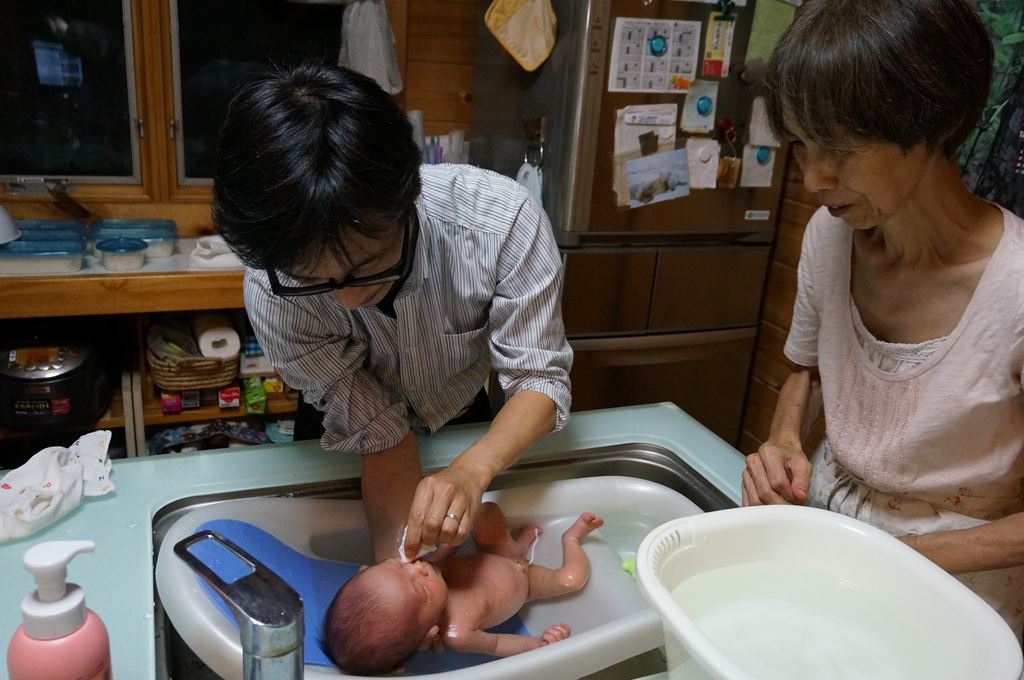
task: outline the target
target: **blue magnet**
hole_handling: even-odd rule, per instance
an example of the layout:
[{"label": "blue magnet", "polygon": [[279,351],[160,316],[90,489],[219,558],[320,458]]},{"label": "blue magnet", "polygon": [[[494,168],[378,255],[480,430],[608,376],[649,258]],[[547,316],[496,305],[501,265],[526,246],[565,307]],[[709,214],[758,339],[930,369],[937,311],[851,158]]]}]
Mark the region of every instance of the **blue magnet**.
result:
[{"label": "blue magnet", "polygon": [[655,33],[649,40],[649,48],[652,55],[660,57],[664,55],[667,51],[667,41],[666,37]]},{"label": "blue magnet", "polygon": [[771,148],[764,146],[762,146],[757,149],[756,154],[756,160],[758,164],[762,165],[766,165],[771,159]]},{"label": "blue magnet", "polygon": [[704,96],[699,97],[696,103],[696,109],[699,114],[703,116],[706,116],[710,114],[713,108],[713,104],[712,99],[708,96],[704,95]]}]

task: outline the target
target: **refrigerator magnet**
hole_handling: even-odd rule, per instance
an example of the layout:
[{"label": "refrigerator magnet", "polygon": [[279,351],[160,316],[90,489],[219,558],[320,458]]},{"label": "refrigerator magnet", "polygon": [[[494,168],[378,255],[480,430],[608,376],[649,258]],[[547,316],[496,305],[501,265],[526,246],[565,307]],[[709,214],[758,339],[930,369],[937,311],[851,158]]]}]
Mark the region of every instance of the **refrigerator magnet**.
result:
[{"label": "refrigerator magnet", "polygon": [[718,83],[710,81],[695,81],[691,85],[683,106],[683,113],[681,123],[681,130],[688,132],[694,132],[707,133],[713,131],[715,124],[715,112],[717,104]]}]

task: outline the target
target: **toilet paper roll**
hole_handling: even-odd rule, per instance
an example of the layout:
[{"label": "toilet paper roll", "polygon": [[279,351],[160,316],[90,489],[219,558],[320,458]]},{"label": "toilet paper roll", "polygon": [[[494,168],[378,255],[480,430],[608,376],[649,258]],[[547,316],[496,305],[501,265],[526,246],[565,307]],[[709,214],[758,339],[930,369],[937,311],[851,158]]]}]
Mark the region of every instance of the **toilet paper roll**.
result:
[{"label": "toilet paper roll", "polygon": [[202,355],[206,357],[225,358],[234,356],[239,353],[241,345],[239,336],[228,316],[221,313],[200,313],[192,315],[192,324],[193,332]]}]

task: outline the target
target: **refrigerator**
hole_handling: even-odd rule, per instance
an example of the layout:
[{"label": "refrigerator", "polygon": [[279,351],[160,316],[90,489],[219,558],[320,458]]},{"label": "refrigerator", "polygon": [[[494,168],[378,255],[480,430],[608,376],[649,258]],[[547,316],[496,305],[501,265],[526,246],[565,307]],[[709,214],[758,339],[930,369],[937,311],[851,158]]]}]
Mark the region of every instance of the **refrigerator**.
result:
[{"label": "refrigerator", "polygon": [[[575,357],[572,376],[574,410],[672,400],[729,443],[737,444],[764,286],[782,192],[786,149],[775,140],[765,144],[764,117],[756,110],[757,66],[744,59],[757,4],[751,0],[723,12],[716,3],[675,0],[552,0],[558,34],[550,57],[534,72],[527,72],[508,55],[483,22],[487,2],[480,3],[474,81],[471,162],[514,178],[527,163],[542,170],[542,200],[565,260],[563,314]],[[709,174],[708,161],[721,169]]]}]

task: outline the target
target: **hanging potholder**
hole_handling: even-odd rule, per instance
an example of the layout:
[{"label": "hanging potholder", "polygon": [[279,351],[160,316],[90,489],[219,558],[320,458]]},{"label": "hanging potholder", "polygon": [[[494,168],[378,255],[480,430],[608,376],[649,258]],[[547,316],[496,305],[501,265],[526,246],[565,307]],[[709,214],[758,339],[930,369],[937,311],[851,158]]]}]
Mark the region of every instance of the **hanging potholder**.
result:
[{"label": "hanging potholder", "polygon": [[532,71],[542,64],[550,54],[554,46],[556,37],[556,18],[550,0],[493,0],[485,15],[485,23],[500,43],[526,71]]}]

